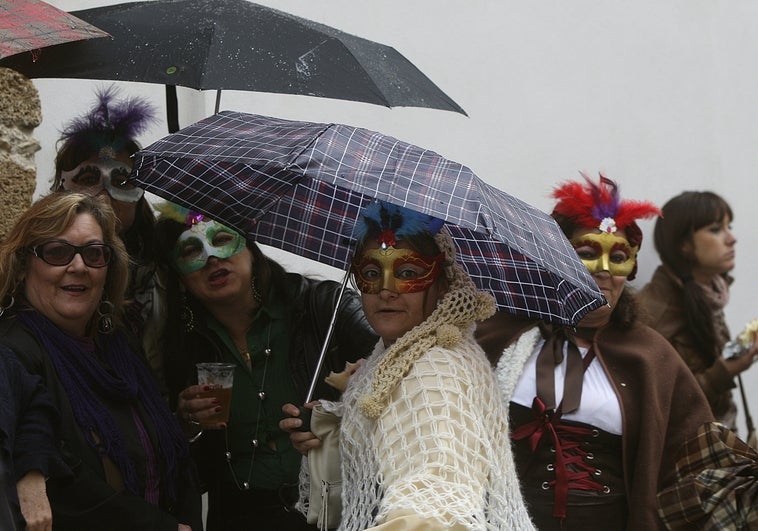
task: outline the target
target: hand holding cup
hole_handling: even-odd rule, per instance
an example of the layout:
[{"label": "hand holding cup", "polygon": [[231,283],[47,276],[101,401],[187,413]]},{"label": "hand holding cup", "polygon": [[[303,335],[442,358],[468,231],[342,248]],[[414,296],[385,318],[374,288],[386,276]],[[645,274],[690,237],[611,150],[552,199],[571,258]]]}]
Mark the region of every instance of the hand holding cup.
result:
[{"label": "hand holding cup", "polygon": [[186,422],[198,426],[203,429],[221,429],[225,428],[229,418],[232,388],[235,365],[223,363],[201,363],[197,365],[198,375],[198,384],[185,389],[179,394],[178,409],[180,417]]}]

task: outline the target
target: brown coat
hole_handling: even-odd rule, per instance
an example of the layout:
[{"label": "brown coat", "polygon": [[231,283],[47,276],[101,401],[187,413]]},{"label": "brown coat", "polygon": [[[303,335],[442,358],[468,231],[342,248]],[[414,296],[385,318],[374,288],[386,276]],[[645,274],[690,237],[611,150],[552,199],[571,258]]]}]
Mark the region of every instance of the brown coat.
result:
[{"label": "brown coat", "polygon": [[[696,348],[695,341],[688,329],[684,314],[682,284],[665,266],[659,266],[648,284],[643,287],[637,295],[637,300],[643,308],[645,322],[668,340],[679,354],[694,375],[706,396],[717,419],[725,420],[724,416],[734,409],[731,389],[735,387],[734,379],[728,372],[721,356],[712,363],[706,361]],[[719,352],[728,339],[728,335],[720,339],[720,345],[713,345],[709,348]]]},{"label": "brown coat", "polygon": [[[713,419],[707,400],[687,367],[665,339],[647,326],[639,324],[627,330],[607,326],[599,330],[594,336],[594,349],[607,374],[619,400],[622,412],[624,478],[629,509],[628,531],[666,529],[657,514],[656,494],[674,480],[675,456],[685,440],[695,436],[699,427]],[[500,313],[480,325],[477,331],[477,336],[494,367],[502,355],[503,349],[516,340],[525,330],[534,326],[537,322],[518,319],[506,314]],[[520,372],[521,367],[513,367]]]}]

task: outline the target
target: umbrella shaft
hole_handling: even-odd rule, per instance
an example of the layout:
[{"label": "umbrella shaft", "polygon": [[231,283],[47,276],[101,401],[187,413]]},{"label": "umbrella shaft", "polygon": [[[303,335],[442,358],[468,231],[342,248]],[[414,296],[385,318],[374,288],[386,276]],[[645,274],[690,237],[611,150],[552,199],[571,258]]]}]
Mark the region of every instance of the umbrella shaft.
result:
[{"label": "umbrella shaft", "polygon": [[748,436],[753,433],[754,429],[753,421],[748,408],[746,395],[744,389],[744,385],[742,380],[741,375],[737,375],[741,397],[743,403],[744,413],[746,419],[746,423],[748,432]]},{"label": "umbrella shaft", "polygon": [[335,307],[320,353],[308,392],[303,403],[308,403],[313,399],[313,395],[318,381],[325,357],[335,326],[337,316],[341,302],[349,277],[349,269],[345,274],[337,299]]}]

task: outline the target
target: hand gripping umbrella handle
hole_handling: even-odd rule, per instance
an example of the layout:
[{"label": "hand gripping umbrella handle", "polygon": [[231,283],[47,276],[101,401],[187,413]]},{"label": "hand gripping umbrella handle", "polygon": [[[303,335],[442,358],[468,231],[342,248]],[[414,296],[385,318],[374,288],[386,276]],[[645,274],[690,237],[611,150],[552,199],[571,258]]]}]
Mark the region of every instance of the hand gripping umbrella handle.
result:
[{"label": "hand gripping umbrella handle", "polygon": [[[327,351],[332,337],[336,322],[337,316],[343,295],[345,291],[350,274],[348,269],[344,276],[335,306],[319,356],[310,385],[309,389],[305,398],[304,403],[311,402],[316,386],[318,382]],[[303,422],[298,430],[303,432],[310,431],[310,420],[311,410],[301,406],[300,409],[300,418]]]}]

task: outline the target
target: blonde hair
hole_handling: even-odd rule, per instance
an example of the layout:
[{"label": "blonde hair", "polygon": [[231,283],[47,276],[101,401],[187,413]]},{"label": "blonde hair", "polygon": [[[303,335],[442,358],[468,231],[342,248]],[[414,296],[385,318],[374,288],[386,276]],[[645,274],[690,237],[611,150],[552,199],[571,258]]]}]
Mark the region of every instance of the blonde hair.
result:
[{"label": "blonde hair", "polygon": [[124,294],[127,286],[129,273],[129,258],[123,243],[116,233],[117,218],[107,199],[102,197],[66,192],[54,192],[37,200],[19,217],[0,245],[0,306],[6,305],[12,297],[18,299],[18,288],[28,268],[32,247],[59,236],[69,228],[80,214],[89,214],[95,219],[103,233],[103,242],[111,246],[113,251],[107,272],[103,295],[103,299],[112,303],[114,307],[114,318],[118,323],[124,307]]}]

